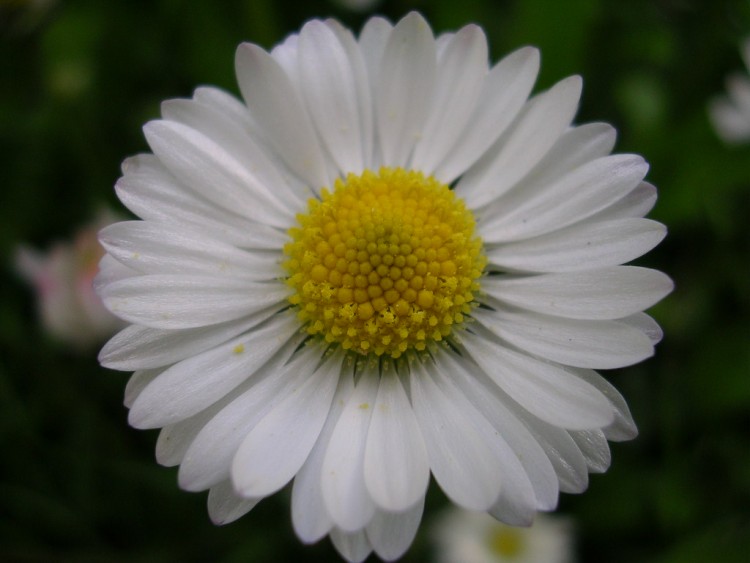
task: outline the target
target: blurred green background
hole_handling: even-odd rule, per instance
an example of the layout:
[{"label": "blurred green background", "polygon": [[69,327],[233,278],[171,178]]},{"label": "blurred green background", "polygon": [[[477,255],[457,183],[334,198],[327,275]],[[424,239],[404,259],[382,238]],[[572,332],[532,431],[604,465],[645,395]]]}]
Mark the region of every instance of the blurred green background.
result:
[{"label": "blurred green background", "polygon": [[[223,528],[213,527],[205,513],[205,495],[179,491],[174,470],[161,467],[152,460],[156,433],[129,429],[121,398],[127,375],[98,367],[94,351],[82,355],[47,337],[37,321],[33,292],[12,270],[13,251],[21,241],[42,249],[71,234],[104,204],[121,211],[112,190],[123,157],[147,150],[140,125],[158,116],[160,100],[189,96],[196,85],[215,84],[237,94],[233,71],[234,49],[243,39],[270,47],[311,17],[334,16],[358,31],[368,15],[325,0],[216,2],[121,0],[0,1],[0,471],[0,561],[337,561],[327,540],[306,548],[293,536],[287,491],[268,499],[241,520]],[[750,2],[721,0],[549,0],[385,0],[373,9],[394,20],[418,8],[439,33],[476,21],[488,34],[493,60],[526,43],[541,47],[542,65],[537,91],[574,72],[584,76],[584,92],[577,122],[607,121],[619,128],[618,152],[639,152],[652,164],[648,179],[659,188],[660,200],[651,216],[667,224],[671,233],[661,247],[637,263],[665,270],[676,282],[676,291],[651,311],[667,334],[654,359],[634,367],[605,374],[626,396],[642,434],[634,441],[612,445],[614,464],[605,476],[594,475],[585,495],[562,497],[560,511],[575,519],[578,557],[583,562],[747,562],[750,541],[750,145],[727,147],[714,135],[706,114],[706,100],[723,91],[726,74],[744,69],[739,52],[740,40],[750,34]],[[441,493],[432,489],[422,531],[403,561],[429,560],[428,527],[432,516],[445,502]]]}]

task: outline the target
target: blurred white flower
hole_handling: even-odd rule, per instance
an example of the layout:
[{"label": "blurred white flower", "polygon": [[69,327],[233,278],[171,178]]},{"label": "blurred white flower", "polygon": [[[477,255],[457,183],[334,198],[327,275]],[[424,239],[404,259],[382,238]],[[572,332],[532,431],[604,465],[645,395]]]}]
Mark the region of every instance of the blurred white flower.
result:
[{"label": "blurred white flower", "polygon": [[[727,94],[715,98],[709,102],[709,115],[716,131],[720,138],[728,143],[740,143],[750,139],[750,77],[746,71],[742,73],[734,73],[727,77],[726,84]],[[741,46],[741,52],[747,69],[750,69],[750,38],[747,38]]]},{"label": "blurred white flower", "polygon": [[16,271],[34,287],[37,293],[37,303],[42,324],[53,337],[80,349],[84,349],[105,340],[124,324],[108,311],[94,291],[92,284],[98,270],[98,262],[105,253],[97,239],[98,231],[118,219],[103,211],[95,221],[79,230],[72,241],[58,242],[45,254],[23,245],[18,248],[15,259]]},{"label": "blurred white flower", "polygon": [[456,508],[450,508],[440,515],[433,525],[432,534],[436,563],[569,563],[574,560],[573,527],[569,519],[562,517],[553,517],[542,513],[538,513],[532,526],[526,527],[513,527],[499,522],[485,513],[471,512]]}]

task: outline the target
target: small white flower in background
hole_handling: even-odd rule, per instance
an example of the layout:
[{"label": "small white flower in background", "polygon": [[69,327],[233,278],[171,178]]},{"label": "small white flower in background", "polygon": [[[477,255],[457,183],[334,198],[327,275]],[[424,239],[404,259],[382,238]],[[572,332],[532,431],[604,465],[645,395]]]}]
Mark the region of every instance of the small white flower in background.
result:
[{"label": "small white flower in background", "polygon": [[[709,102],[709,115],[716,131],[720,138],[728,143],[740,143],[750,139],[750,76],[747,71],[742,73],[735,73],[727,77],[726,83],[727,95],[715,98]],[[750,70],[750,37],[742,43],[741,51],[747,70]]]},{"label": "small white flower in background", "polygon": [[571,563],[575,560],[572,522],[567,518],[538,514],[530,527],[514,527],[501,523],[484,513],[479,513],[453,508],[440,513],[431,529],[436,563]]},{"label": "small white flower in background", "polygon": [[107,307],[132,324],[103,347],[100,361],[110,368],[135,371],[125,391],[130,423],[139,428],[162,428],[155,451],[159,463],[179,467],[179,485],[190,491],[208,490],[208,511],[215,523],[230,523],[293,480],[291,508],[294,528],[304,543],[328,536],[345,559],[361,562],[373,549],[382,559],[397,559],[410,545],[420,523],[430,473],[453,503],[515,525],[529,525],[537,510],[554,510],[560,492],[582,492],[591,472],[603,472],[611,462],[607,441],[632,439],[637,432],[623,397],[593,369],[619,368],[649,358],[662,332],[643,311],[671,291],[671,280],[656,270],[621,265],[652,249],[665,235],[665,227],[644,217],[656,200],[655,188],[643,180],[649,167],[639,155],[611,155],[616,131],[605,123],[571,126],[581,92],[581,79],[575,76],[528,100],[540,63],[536,48],[520,48],[489,69],[485,34],[475,25],[436,38],[422,16],[412,13],[394,25],[379,17],[368,21],[358,38],[335,21],[312,21],[269,53],[250,43],[237,48],[236,70],[244,103],[215,88],[197,88],[192,99],[165,101],[161,118],[143,128],[153,153],[127,159],[116,188],[121,201],[142,220],[114,224],[100,234],[107,252],[96,285]]},{"label": "small white flower in background", "polygon": [[98,271],[98,264],[105,252],[97,240],[98,231],[116,220],[111,214],[101,213],[95,222],[80,229],[72,241],[58,242],[45,254],[24,246],[17,250],[15,260],[16,269],[37,291],[37,304],[42,325],[54,338],[83,350],[101,343],[123,327],[123,322],[106,309],[93,288],[93,281]]}]

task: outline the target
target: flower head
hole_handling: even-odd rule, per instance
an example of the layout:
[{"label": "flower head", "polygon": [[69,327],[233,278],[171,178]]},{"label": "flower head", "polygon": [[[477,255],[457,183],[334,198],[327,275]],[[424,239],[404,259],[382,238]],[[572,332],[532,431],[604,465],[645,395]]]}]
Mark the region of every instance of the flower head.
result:
[{"label": "flower head", "polygon": [[292,519],[299,538],[312,543],[328,534],[345,559],[361,562],[373,549],[382,559],[396,559],[408,548],[420,523],[430,473],[453,502],[515,525],[528,525],[538,510],[554,510],[560,492],[583,492],[589,471],[604,471],[610,462],[607,440],[631,439],[637,432],[622,396],[592,369],[623,367],[650,356],[661,331],[642,311],[671,291],[671,280],[657,271],[621,265],[652,249],[664,236],[664,226],[643,218],[655,201],[655,189],[643,180],[648,167],[639,155],[610,155],[616,132],[606,124],[571,126],[582,87],[575,76],[528,100],[540,63],[535,48],[520,49],[489,69],[485,34],[475,25],[436,38],[422,17],[413,12],[394,26],[380,17],[369,20],[358,38],[334,21],[312,21],[269,53],[250,43],[237,48],[236,69],[244,103],[214,88],[197,88],[192,99],[165,102],[161,117],[143,128],[153,153],[128,159],[116,187],[119,197],[140,219],[105,228],[100,238],[107,251],[97,286],[108,308],[133,324],[112,339],[100,353],[104,366],[135,371],[125,392],[133,426],[162,429],[156,446],[159,463],[179,466],[179,485],[190,491],[208,490],[208,510],[215,523],[229,523],[293,480]]},{"label": "flower head", "polygon": [[[709,116],[718,135],[727,143],[739,143],[750,139],[750,77],[746,72],[731,74],[726,81],[727,95],[715,98],[709,102]],[[750,69],[750,37],[743,42],[741,52],[747,69]]]},{"label": "flower head", "polygon": [[122,327],[123,323],[106,309],[94,291],[92,283],[97,272],[97,265],[104,252],[97,239],[98,231],[116,220],[110,213],[101,213],[93,223],[82,228],[77,232],[72,242],[58,242],[48,253],[43,254],[24,246],[19,247],[15,256],[16,269],[37,291],[37,304],[42,325],[54,338],[84,350],[102,342]]}]

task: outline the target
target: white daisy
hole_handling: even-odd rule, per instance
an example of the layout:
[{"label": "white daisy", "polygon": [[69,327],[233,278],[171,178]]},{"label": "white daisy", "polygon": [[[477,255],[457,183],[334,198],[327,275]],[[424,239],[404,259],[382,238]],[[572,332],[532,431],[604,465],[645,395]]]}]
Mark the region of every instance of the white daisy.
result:
[{"label": "white daisy", "polygon": [[135,371],[125,393],[133,427],[161,429],[155,454],[162,465],[179,465],[179,485],[190,491],[208,490],[208,510],[215,523],[228,523],[292,481],[292,521],[303,542],[314,542],[328,534],[345,559],[361,562],[373,549],[382,559],[395,560],[409,547],[420,521],[430,473],[454,504],[490,513],[506,523],[528,525],[537,510],[554,510],[560,492],[584,491],[589,471],[605,471],[610,461],[607,440],[631,439],[637,432],[622,396],[592,369],[624,367],[650,356],[661,331],[642,311],[671,291],[671,280],[657,271],[621,265],[647,252],[665,236],[664,226],[641,217],[654,205],[655,189],[643,181],[648,165],[636,155],[610,155],[616,133],[608,124],[571,125],[581,91],[580,77],[569,78],[528,100],[540,64],[537,50],[523,47],[489,69],[485,34],[474,25],[436,38],[420,14],[411,13],[394,26],[382,18],[369,19],[358,39],[335,21],[312,21],[269,53],[250,43],[237,48],[236,69],[244,103],[214,88],[198,88],[192,99],[165,102],[161,118],[143,128],[153,153],[126,160],[116,188],[122,202],[141,219],[105,228],[100,237],[107,250],[97,287],[109,309],[133,324],[106,344],[99,357],[106,367]]},{"label": "white daisy", "polygon": [[[747,141],[750,137],[750,77],[747,72],[742,73],[735,73],[727,77],[726,82],[727,95],[714,98],[709,103],[709,116],[716,131],[720,138],[728,143],[737,143]],[[742,43],[741,52],[747,69],[750,69],[750,37]]]},{"label": "white daisy", "polygon": [[451,508],[440,514],[434,523],[431,530],[435,553],[434,562],[441,563],[570,563],[574,560],[572,524],[567,518],[549,516],[542,514],[538,515],[532,526],[522,528],[505,525],[482,513],[470,512],[455,508]]}]

